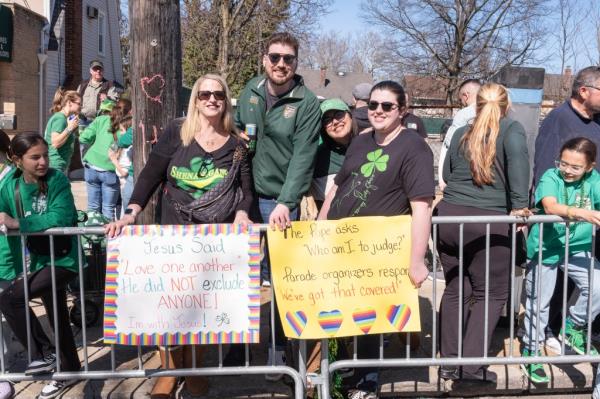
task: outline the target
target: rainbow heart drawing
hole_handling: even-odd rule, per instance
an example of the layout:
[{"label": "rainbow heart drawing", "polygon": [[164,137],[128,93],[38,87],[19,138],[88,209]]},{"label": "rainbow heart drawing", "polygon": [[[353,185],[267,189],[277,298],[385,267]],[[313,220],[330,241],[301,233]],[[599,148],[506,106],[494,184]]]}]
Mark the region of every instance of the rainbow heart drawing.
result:
[{"label": "rainbow heart drawing", "polygon": [[386,316],[388,320],[397,331],[402,331],[405,326],[408,322],[411,315],[411,311],[409,306],[404,304],[399,305],[390,305],[386,313]]},{"label": "rainbow heart drawing", "polygon": [[367,307],[369,308],[359,308],[355,309],[352,315],[354,321],[359,328],[364,334],[368,334],[370,330],[374,324],[376,319],[376,312],[373,308]]},{"label": "rainbow heart drawing", "polygon": [[321,327],[327,334],[331,335],[335,335],[339,329],[341,325],[343,320],[343,316],[341,311],[337,310],[333,310],[331,311],[323,311],[319,312],[318,317],[318,322]]},{"label": "rainbow heart drawing", "polygon": [[288,311],[286,314],[286,319],[289,325],[298,337],[300,337],[307,323],[307,318],[305,312],[301,311],[292,312]]}]

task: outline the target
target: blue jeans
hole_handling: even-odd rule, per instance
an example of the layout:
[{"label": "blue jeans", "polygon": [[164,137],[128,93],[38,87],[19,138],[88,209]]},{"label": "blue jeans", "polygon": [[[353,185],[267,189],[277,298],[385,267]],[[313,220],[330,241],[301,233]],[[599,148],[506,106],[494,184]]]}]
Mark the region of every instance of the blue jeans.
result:
[{"label": "blue jeans", "polygon": [[86,166],[84,172],[87,189],[88,210],[92,211],[101,212],[104,216],[110,220],[115,220],[115,209],[120,193],[120,186],[119,179],[114,171],[99,171]]},{"label": "blue jeans", "polygon": [[[277,205],[276,199],[260,197],[258,199],[258,203],[261,220],[258,222],[263,223],[268,223],[270,215]],[[270,265],[268,257],[268,245],[265,245],[264,255],[261,261],[261,281],[271,281],[270,274]],[[290,209],[290,219],[293,221],[297,220],[298,214],[298,208]]]},{"label": "blue jeans", "polygon": [[[541,343],[545,338],[545,328],[548,323],[550,303],[556,283],[556,276],[558,267],[564,270],[564,259],[552,265],[542,265],[538,267],[537,259],[529,261],[525,280],[526,296],[523,343],[525,348],[531,351],[535,350],[535,336]],[[576,284],[580,292],[575,304],[568,308],[568,316],[576,326],[585,326],[588,320],[587,311],[589,292],[590,265],[592,260],[590,252],[580,252],[569,257],[567,276]],[[592,320],[600,313],[600,262],[594,258],[594,266],[593,285],[594,289],[591,308]],[[540,302],[540,310],[537,309],[537,276],[538,272],[541,279]],[[539,317],[539,333],[536,329],[537,317]]]},{"label": "blue jeans", "polygon": [[133,174],[130,172],[127,177],[126,180],[125,184],[122,189],[121,192],[122,203],[123,213],[125,209],[126,209],[131,197],[133,190],[134,185],[133,178]]},{"label": "blue jeans", "polygon": [[[270,215],[275,208],[277,204],[276,200],[274,199],[259,197],[258,200],[259,210],[262,223],[268,223]],[[277,308],[276,301],[274,304],[274,308],[276,312],[275,317],[275,342],[276,350],[285,350],[287,340],[284,334],[283,329]],[[266,234],[264,235],[265,243],[263,257],[261,260],[261,281],[271,281],[270,272],[270,266],[268,248],[268,244],[266,240]],[[298,215],[297,207],[290,211],[290,220],[295,221]],[[269,328],[269,341],[273,341],[273,333]]]}]

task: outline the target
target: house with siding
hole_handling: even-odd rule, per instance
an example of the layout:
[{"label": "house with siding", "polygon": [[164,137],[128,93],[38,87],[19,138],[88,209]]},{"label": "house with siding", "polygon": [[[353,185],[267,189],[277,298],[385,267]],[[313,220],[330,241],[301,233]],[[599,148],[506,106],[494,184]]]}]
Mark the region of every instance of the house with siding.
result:
[{"label": "house with siding", "polygon": [[11,135],[20,131],[43,129],[47,120],[55,91],[61,85],[74,90],[82,80],[89,78],[89,62],[97,58],[104,63],[106,79],[124,82],[120,49],[119,30],[120,11],[119,0],[0,0],[1,5],[10,9],[13,14],[13,50],[14,56],[12,62],[0,62],[0,113],[12,112],[16,115],[17,129],[3,129]]}]

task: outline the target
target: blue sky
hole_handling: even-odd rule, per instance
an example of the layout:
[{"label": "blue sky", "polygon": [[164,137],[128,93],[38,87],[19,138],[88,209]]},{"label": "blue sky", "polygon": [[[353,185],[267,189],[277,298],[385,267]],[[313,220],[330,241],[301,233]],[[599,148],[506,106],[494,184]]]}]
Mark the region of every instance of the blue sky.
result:
[{"label": "blue sky", "polygon": [[[338,33],[343,36],[350,34],[355,34],[373,29],[373,27],[363,21],[360,15],[360,6],[361,0],[334,0],[329,14],[321,18],[320,25],[321,32],[333,31]],[[545,67],[547,73],[558,73],[560,68],[558,57],[553,38],[549,36],[543,48],[539,50],[539,57],[548,59],[541,65],[530,65]],[[580,47],[575,50],[576,56],[567,63],[576,70],[589,65],[588,59],[585,55],[585,49]],[[558,15],[554,11],[545,22],[550,26],[556,26]],[[582,21],[581,24],[584,30],[592,31],[592,24],[588,21]],[[581,42],[581,40],[574,40],[574,42]],[[582,10],[579,12],[586,12]]]},{"label": "blue sky", "polygon": [[368,28],[359,16],[361,0],[334,0],[330,13],[321,19],[321,31],[333,31],[338,32],[344,36],[349,33],[357,33]]}]

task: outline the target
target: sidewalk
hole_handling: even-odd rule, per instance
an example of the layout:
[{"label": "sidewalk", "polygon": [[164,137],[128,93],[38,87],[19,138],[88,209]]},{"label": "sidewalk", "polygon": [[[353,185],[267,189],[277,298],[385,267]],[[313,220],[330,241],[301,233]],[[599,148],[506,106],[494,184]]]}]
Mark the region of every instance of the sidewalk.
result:
[{"label": "sidewalk", "polygon": [[[578,393],[590,395],[594,371],[590,364],[550,366],[551,383],[546,387],[534,387],[524,378],[518,365],[490,367],[498,374],[498,386],[456,386],[453,390],[450,382],[444,384],[437,378],[437,368],[429,367],[383,370],[380,377],[381,387],[381,397],[432,397],[436,396],[479,397],[490,395],[518,396],[532,394],[536,395],[549,394],[565,397]],[[268,382],[261,376],[243,376],[210,377],[210,389],[207,398],[292,398],[293,387],[283,382]],[[67,399],[92,398],[147,398],[154,382],[149,379],[109,379],[111,380],[81,381],[62,396]],[[419,348],[412,348],[411,358],[431,358],[431,303],[429,299],[433,283],[428,280],[421,290],[420,308],[422,324]],[[88,330],[89,370],[110,370],[110,347],[102,345],[102,327],[98,324]],[[138,365],[137,347],[117,346],[115,352],[118,370],[136,369]],[[489,356],[505,356],[508,352],[508,328],[498,327],[495,332]],[[17,385],[17,398],[31,398],[38,394],[43,386],[42,382],[23,382]],[[405,358],[404,345],[397,334],[391,336],[390,344],[385,350],[385,357]],[[270,289],[262,289],[261,336],[266,339],[269,308]],[[142,367],[149,369],[158,368],[160,363],[158,356],[152,346],[142,349]],[[266,365],[266,343],[252,345],[252,365]],[[218,346],[209,346],[203,366],[218,366]],[[26,354],[22,351],[9,367],[14,370],[24,370]],[[81,347],[81,334],[75,327],[77,344]],[[438,298],[442,298],[443,284],[438,283]],[[36,313],[43,315],[43,305],[35,306]],[[518,341],[515,340],[514,349],[518,354]],[[79,356],[83,360],[83,350]],[[290,353],[292,358],[296,358],[295,354]]]}]

